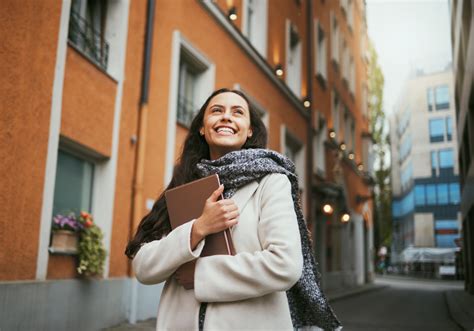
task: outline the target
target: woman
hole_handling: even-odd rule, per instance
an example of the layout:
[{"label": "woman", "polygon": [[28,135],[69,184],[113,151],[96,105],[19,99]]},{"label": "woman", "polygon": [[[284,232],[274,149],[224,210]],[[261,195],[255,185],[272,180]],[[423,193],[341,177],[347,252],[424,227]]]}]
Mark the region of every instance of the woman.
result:
[{"label": "woman", "polygon": [[[135,236],[128,245],[126,253],[132,260],[137,279],[144,284],[154,284],[166,281],[161,297],[157,320],[157,330],[189,330],[193,329],[222,330],[234,329],[285,330],[316,325],[325,329],[335,329],[341,326],[320,290],[318,275],[305,223],[299,206],[297,180],[292,162],[278,153],[265,149],[267,137],[266,128],[242,92],[228,89],[221,89],[214,92],[206,101],[192,122],[181,157],[176,167],[168,189],[217,172],[222,184],[207,200],[201,216],[171,231],[163,193],[157,200],[151,212],[142,219]],[[235,256],[220,255],[198,258],[204,246],[206,235],[222,231],[229,227],[231,231],[236,252]],[[179,266],[194,260],[194,289],[186,290],[179,282]],[[222,192],[225,199],[216,201]]]}]

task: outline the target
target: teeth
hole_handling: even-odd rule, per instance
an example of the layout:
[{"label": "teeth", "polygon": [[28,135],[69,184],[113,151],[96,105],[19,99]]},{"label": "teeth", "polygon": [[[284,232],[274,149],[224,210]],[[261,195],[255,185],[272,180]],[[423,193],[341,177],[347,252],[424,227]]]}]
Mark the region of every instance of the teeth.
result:
[{"label": "teeth", "polygon": [[234,132],[232,129],[228,128],[219,128],[215,131],[220,132],[228,132],[233,134]]}]

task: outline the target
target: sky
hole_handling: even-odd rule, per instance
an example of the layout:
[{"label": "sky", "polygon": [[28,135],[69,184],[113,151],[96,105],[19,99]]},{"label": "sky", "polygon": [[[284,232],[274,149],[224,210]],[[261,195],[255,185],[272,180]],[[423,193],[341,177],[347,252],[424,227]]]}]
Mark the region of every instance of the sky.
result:
[{"label": "sky", "polygon": [[429,72],[441,70],[452,60],[450,25],[450,5],[448,0],[367,0],[367,20],[369,37],[374,45],[379,57],[379,63],[383,72],[385,81],[384,90],[384,109],[387,114],[391,114],[398,98],[403,84],[412,72],[419,69]]}]

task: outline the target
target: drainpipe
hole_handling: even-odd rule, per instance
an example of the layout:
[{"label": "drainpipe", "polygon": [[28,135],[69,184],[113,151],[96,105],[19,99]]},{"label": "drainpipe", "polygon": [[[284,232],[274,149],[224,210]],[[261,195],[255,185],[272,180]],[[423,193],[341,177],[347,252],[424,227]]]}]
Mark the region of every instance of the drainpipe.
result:
[{"label": "drainpipe", "polygon": [[[152,47],[154,20],[155,4],[155,0],[148,0],[147,7],[147,15],[144,54],[140,102],[137,123],[137,135],[136,133],[137,145],[135,151],[134,169],[132,187],[132,202],[130,214],[130,222],[129,235],[131,239],[134,234],[142,215],[143,197],[143,183],[145,159],[148,107],[150,68]],[[137,319],[138,287],[138,281],[134,278],[131,261],[128,261],[128,268],[127,273],[132,278],[131,283],[131,302],[129,319],[129,323],[135,324]]]},{"label": "drainpipe", "polygon": [[307,50],[306,54],[307,66],[307,98],[311,104],[309,108],[310,116],[310,120],[308,121],[307,132],[307,151],[306,156],[307,190],[306,194],[308,217],[308,223],[310,231],[313,227],[313,223],[316,221],[314,218],[312,186],[313,186],[313,138],[314,134],[313,129],[314,117],[314,113],[313,109],[314,105],[313,90],[314,68],[313,69],[314,59],[313,52],[314,48],[313,27],[313,0],[307,0]]}]

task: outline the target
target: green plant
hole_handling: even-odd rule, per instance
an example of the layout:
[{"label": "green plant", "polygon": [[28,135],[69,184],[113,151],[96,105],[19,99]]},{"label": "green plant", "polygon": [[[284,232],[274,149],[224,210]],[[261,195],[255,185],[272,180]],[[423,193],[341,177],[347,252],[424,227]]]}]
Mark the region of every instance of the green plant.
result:
[{"label": "green plant", "polygon": [[80,237],[78,251],[79,265],[77,268],[77,272],[82,275],[89,277],[102,275],[105,261],[107,254],[103,244],[103,234],[101,230],[97,225],[93,223],[92,216],[85,212],[81,212],[80,217],[80,222],[85,225],[83,229],[80,233]]}]

